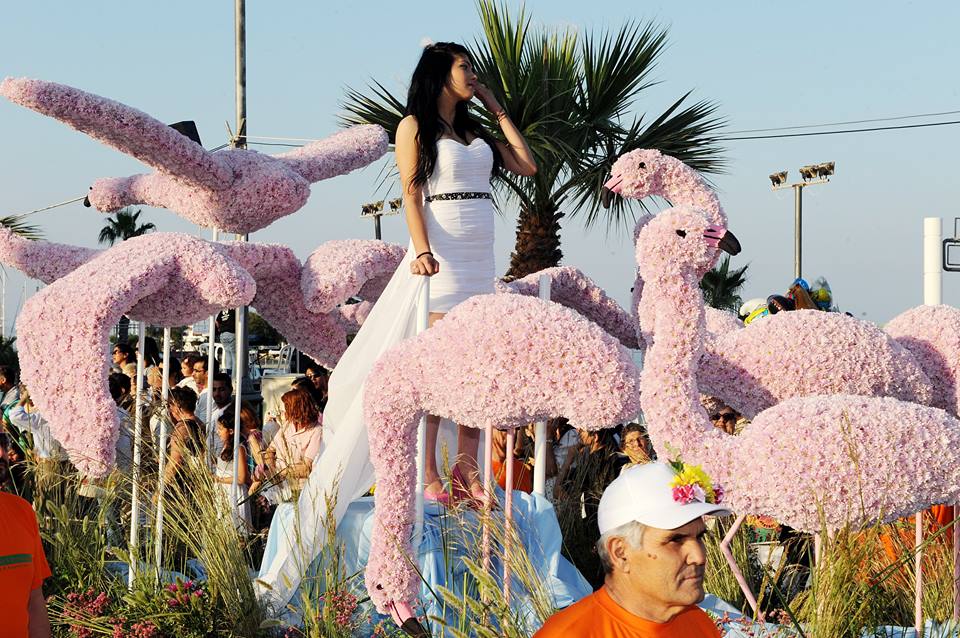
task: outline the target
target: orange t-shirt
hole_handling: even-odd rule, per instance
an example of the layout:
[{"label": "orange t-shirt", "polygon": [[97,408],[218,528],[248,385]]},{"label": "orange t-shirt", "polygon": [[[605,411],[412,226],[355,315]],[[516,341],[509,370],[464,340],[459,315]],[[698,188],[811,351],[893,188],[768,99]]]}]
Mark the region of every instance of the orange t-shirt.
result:
[{"label": "orange t-shirt", "polygon": [[603,587],[591,595],[552,616],[534,636],[534,638],[719,638],[720,634],[715,624],[704,611],[694,606],[682,612],[666,623],[658,623],[641,618],[629,612],[617,604]]},{"label": "orange t-shirt", "polygon": [[51,575],[41,543],[36,516],[30,504],[20,497],[4,492],[0,492],[0,565],[0,616],[3,620],[5,637],[18,638],[28,636],[28,601],[31,592],[41,586],[44,579]]}]

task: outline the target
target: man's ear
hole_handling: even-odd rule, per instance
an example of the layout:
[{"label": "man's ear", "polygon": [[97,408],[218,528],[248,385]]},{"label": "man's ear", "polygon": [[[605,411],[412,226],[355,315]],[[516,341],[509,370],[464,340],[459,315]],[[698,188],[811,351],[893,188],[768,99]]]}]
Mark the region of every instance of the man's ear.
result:
[{"label": "man's ear", "polygon": [[628,544],[624,538],[618,536],[614,536],[607,541],[607,549],[611,564],[613,567],[614,571],[618,571],[629,572],[629,560],[627,554],[629,548]]}]

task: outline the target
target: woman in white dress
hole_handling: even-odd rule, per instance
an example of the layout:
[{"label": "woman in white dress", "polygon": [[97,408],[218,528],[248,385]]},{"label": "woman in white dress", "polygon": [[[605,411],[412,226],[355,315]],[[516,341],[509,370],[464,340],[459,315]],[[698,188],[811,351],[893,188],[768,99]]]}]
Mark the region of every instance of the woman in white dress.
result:
[{"label": "woman in white dress", "polygon": [[[426,47],[414,72],[408,95],[407,114],[397,127],[395,153],[403,189],[406,218],[415,258],[410,264],[412,274],[430,276],[430,326],[456,305],[475,294],[493,293],[495,276],[493,244],[494,212],[490,191],[490,179],[501,168],[519,175],[533,175],[538,167],[522,135],[487,87],[479,83],[467,50],[459,44],[441,42]],[[454,476],[476,497],[481,498],[484,490],[478,479],[477,450],[480,430],[459,426]],[[438,472],[436,449],[440,418],[430,415],[427,420],[424,497],[442,501],[447,497]],[[506,142],[495,141],[469,113],[468,104],[475,96],[496,118]]]},{"label": "woman in white dress", "polygon": [[[466,49],[455,43],[438,43],[425,48],[411,80],[406,115],[396,133],[396,154],[411,239],[406,263],[401,264],[329,378],[329,400],[323,414],[324,428],[323,444],[298,501],[299,520],[310,522],[291,532],[273,532],[281,526],[276,515],[270,532],[277,540],[266,548],[257,586],[262,595],[280,608],[294,595],[307,565],[322,551],[326,526],[339,523],[351,502],[368,491],[375,480],[363,411],[363,385],[370,370],[384,352],[416,334],[416,307],[427,275],[430,279],[431,324],[439,319],[455,305],[473,295],[494,292],[495,270],[493,248],[494,209],[490,197],[490,178],[500,168],[522,175],[533,175],[537,169],[531,151],[516,127],[487,88],[479,84]],[[480,495],[476,458],[480,431],[460,427],[458,444],[459,470],[465,489]],[[436,446],[439,419],[429,417],[425,497],[442,501],[446,497],[437,467]],[[506,142],[495,141],[468,113],[467,105],[475,96],[496,117]],[[329,496],[337,496],[331,512],[327,507]]]}]

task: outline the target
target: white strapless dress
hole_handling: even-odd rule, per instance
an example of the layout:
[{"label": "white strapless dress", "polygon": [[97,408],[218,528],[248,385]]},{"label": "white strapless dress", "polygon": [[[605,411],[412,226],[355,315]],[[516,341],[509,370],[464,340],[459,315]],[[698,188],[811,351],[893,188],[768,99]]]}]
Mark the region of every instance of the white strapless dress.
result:
[{"label": "white strapless dress", "polygon": [[[495,270],[494,255],[494,211],[491,199],[475,198],[425,201],[423,209],[431,250],[441,269],[430,280],[430,312],[446,312],[473,295],[493,293],[494,289]],[[437,159],[433,173],[423,189],[425,198],[434,195],[457,193],[489,193],[493,159],[490,147],[480,138],[474,139],[471,144],[465,145],[453,139],[443,138],[437,142]]]},{"label": "white strapless dress", "polygon": [[[256,584],[260,594],[279,610],[291,599],[310,563],[321,552],[325,539],[324,527],[339,524],[350,502],[363,495],[375,480],[369,449],[367,427],[363,417],[363,385],[372,366],[382,354],[401,341],[416,334],[416,309],[426,278],[410,274],[409,264],[415,257],[411,243],[407,254],[332,374],[329,383],[329,401],[324,411],[324,441],[297,503],[298,516],[275,516],[271,534],[278,542],[268,545]],[[452,199],[425,202],[423,210],[431,249],[441,268],[430,280],[430,311],[446,312],[473,295],[494,292],[494,211],[491,199]],[[434,171],[424,188],[424,197],[449,193],[489,193],[493,155],[488,145],[479,137],[467,146],[449,138],[437,141],[438,156]],[[328,520],[325,495],[336,492],[337,500]],[[445,421],[441,434],[452,431],[452,425]]]}]

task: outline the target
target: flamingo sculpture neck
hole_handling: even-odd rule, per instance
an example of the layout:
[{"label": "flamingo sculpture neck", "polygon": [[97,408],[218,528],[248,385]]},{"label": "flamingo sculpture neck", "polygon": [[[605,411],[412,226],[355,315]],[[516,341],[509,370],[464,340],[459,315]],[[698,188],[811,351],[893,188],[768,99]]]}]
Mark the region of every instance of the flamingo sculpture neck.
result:
[{"label": "flamingo sculpture neck", "polygon": [[[678,207],[659,216],[644,229],[639,238],[637,253],[646,287],[640,304],[640,318],[643,325],[653,326],[653,344],[647,351],[642,378],[641,398],[651,437],[661,456],[696,451],[697,458],[705,460],[712,455],[699,453],[721,444],[724,435],[712,426],[705,410],[700,404],[696,375],[703,348],[705,313],[699,285],[699,266],[711,260],[718,238],[727,231],[721,227],[707,226],[703,215],[688,207]],[[706,232],[716,237],[704,241]],[[699,251],[691,258],[691,249]]]}]

